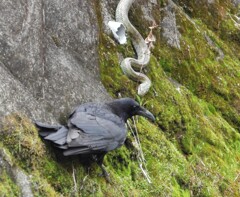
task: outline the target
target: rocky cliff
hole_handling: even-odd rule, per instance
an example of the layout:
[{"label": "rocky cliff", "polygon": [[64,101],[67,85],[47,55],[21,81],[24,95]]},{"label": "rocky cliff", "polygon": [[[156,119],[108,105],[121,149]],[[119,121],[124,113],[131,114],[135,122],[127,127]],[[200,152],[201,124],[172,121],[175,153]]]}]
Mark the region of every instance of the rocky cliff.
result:
[{"label": "rocky cliff", "polygon": [[[201,0],[197,1],[177,0],[136,0],[129,13],[130,20],[144,38],[149,34],[149,28],[154,20],[159,27],[153,32],[156,37],[155,47],[152,51],[150,63],[143,71],[152,80],[152,86],[145,96],[139,97],[136,92],[137,83],[130,80],[123,74],[119,65],[123,57],[135,57],[129,34],[127,45],[118,45],[107,26],[108,20],[113,20],[118,1],[88,0],[75,1],[35,0],[7,1],[3,0],[0,4],[0,115],[1,119],[0,136],[0,196],[165,196],[240,196],[240,190],[240,46],[240,0]],[[73,107],[87,101],[103,101],[120,96],[136,98],[144,106],[154,113],[157,119],[155,124],[150,123],[141,117],[130,123],[129,135],[124,146],[118,150],[112,152],[106,157],[105,164],[111,175],[112,183],[107,183],[99,174],[100,170],[96,164],[81,161],[77,158],[59,159],[49,145],[42,142],[31,121],[40,120],[48,122],[65,122],[67,116]],[[136,130],[138,133],[145,160],[142,159],[140,149],[136,142]]]}]

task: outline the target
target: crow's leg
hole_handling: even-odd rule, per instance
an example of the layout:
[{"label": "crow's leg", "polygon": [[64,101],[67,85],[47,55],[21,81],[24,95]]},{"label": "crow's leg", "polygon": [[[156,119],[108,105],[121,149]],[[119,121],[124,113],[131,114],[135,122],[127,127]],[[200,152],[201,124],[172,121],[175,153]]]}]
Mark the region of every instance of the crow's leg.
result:
[{"label": "crow's leg", "polygon": [[98,164],[102,171],[102,174],[105,178],[107,182],[111,182],[110,179],[109,174],[106,170],[103,164],[104,156],[107,154],[105,153],[100,153],[102,154],[97,154],[95,158],[97,158],[95,160],[97,164]]}]

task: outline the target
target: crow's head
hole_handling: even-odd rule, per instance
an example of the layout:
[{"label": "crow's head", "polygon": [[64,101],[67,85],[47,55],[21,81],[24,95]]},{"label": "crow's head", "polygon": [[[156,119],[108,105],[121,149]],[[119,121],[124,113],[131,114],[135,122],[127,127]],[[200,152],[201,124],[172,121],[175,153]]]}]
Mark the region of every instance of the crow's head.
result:
[{"label": "crow's head", "polygon": [[128,118],[130,118],[135,115],[139,115],[147,118],[151,120],[151,121],[155,121],[155,118],[152,113],[147,110],[139,105],[134,99],[128,98],[120,98],[122,99],[117,99],[113,101],[108,103],[108,104],[116,115],[120,116],[126,122]]}]

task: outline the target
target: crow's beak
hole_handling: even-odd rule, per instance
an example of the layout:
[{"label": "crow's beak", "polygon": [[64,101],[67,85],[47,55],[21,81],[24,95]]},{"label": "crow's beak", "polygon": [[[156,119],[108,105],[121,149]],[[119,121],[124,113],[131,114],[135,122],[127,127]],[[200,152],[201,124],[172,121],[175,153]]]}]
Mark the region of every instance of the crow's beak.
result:
[{"label": "crow's beak", "polygon": [[153,122],[155,121],[155,118],[151,112],[142,107],[140,107],[136,113],[136,115],[139,115],[147,118]]}]

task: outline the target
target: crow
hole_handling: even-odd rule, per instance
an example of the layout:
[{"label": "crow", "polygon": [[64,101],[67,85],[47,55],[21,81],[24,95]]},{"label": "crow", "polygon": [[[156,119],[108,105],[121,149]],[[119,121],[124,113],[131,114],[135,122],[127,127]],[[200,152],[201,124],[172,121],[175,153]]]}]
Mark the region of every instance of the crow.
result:
[{"label": "crow", "polygon": [[119,99],[116,99],[112,101],[103,103],[86,103],[79,106],[70,114],[68,121],[67,126],[57,125],[49,125],[38,122],[34,122],[39,131],[39,135],[45,139],[51,141],[58,149],[62,150],[64,156],[79,155],[92,155],[96,162],[102,170],[104,176],[108,180],[108,174],[103,165],[103,160],[106,153],[122,146],[126,140],[127,130],[125,124],[128,119],[135,115],[143,116],[153,121],[155,120],[154,115],[138,104],[134,99],[128,98],[123,98]]}]

